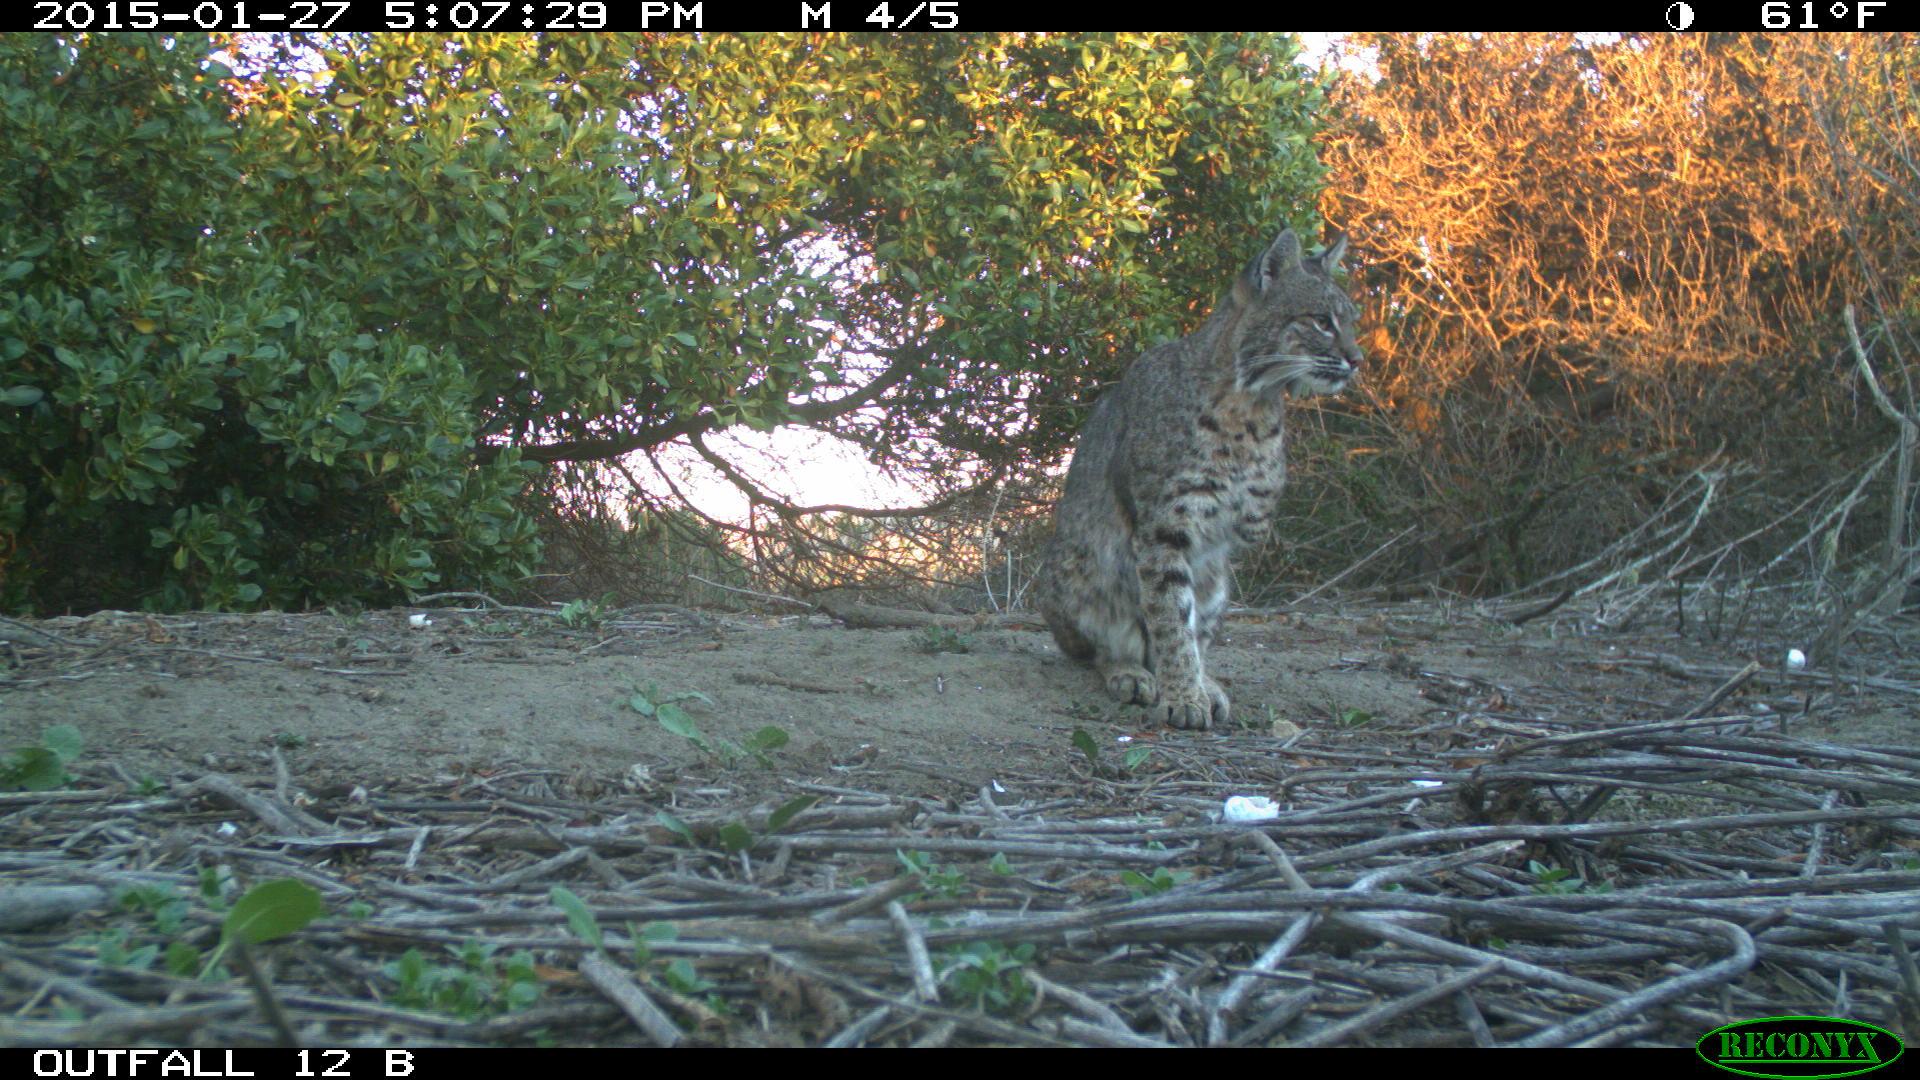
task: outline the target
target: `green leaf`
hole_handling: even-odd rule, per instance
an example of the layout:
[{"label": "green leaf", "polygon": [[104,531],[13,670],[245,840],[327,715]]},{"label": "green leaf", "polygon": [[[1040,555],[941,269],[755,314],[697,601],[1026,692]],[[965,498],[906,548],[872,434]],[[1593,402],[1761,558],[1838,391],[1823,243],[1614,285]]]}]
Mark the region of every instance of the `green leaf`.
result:
[{"label": "green leaf", "polygon": [[53,790],[65,784],[68,778],[59,755],[45,748],[33,747],[14,751],[0,759],[0,790],[41,791]]},{"label": "green leaf", "polygon": [[797,815],[815,805],[819,800],[819,796],[809,795],[795,798],[780,806],[769,816],[767,825],[769,832],[778,832]]},{"label": "green leaf", "polygon": [[604,948],[603,933],[591,911],[578,896],[563,886],[555,885],[550,888],[550,901],[564,913],[570,927],[575,935],[598,950]]},{"label": "green leaf", "polygon": [[165,966],[168,972],[179,977],[192,977],[201,965],[203,955],[201,950],[183,941],[176,940],[168,944],[165,953]]},{"label": "green leaf", "polygon": [[1082,752],[1091,764],[1097,767],[1099,763],[1100,753],[1099,746],[1093,738],[1084,728],[1076,727],[1073,731],[1070,738],[1071,744]]},{"label": "green leaf", "polygon": [[654,817],[655,822],[686,841],[691,846],[698,846],[698,841],[692,829],[683,821],[676,816],[666,811],[657,811]]},{"label": "green leaf", "polygon": [[72,725],[61,724],[48,727],[42,732],[42,745],[57,755],[63,765],[76,759],[81,753],[84,743],[83,737],[78,728]]},{"label": "green leaf", "polygon": [[237,900],[223,924],[223,938],[257,944],[277,939],[295,933],[325,913],[325,906],[318,891],[305,883],[292,879],[278,879],[253,887]]},{"label": "green leaf", "polygon": [[777,726],[766,726],[752,733],[747,739],[745,744],[749,750],[760,752],[769,752],[786,746],[790,740],[788,733]]},{"label": "green leaf", "polygon": [[755,842],[754,836],[744,824],[736,821],[723,825],[718,833],[718,837],[725,849],[730,852],[738,852],[750,848]]},{"label": "green leaf", "polygon": [[671,733],[705,746],[705,740],[695,726],[690,716],[675,705],[669,704],[657,707],[656,719],[661,727]]}]

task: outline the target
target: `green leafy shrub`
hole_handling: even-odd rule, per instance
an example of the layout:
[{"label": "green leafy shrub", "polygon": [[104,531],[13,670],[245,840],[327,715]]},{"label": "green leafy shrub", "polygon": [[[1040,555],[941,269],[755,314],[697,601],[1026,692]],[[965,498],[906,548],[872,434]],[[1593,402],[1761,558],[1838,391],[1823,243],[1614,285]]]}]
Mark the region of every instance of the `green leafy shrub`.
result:
[{"label": "green leafy shrub", "polygon": [[345,597],[390,598],[452,577],[503,583],[533,554],[531,529],[508,501],[524,480],[511,454],[475,464],[474,382],[452,349],[397,333],[355,309],[350,297],[320,287],[307,242],[262,199],[271,183],[250,160],[204,36],[97,35],[75,40],[23,35],[0,39],[0,243],[0,607],[48,609],[109,605],[157,608],[291,606]]}]

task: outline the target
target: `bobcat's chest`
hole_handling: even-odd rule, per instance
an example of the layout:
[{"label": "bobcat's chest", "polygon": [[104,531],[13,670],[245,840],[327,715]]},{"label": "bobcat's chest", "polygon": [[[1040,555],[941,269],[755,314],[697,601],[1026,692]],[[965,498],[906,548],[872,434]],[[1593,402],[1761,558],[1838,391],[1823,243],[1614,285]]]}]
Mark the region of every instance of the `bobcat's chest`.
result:
[{"label": "bobcat's chest", "polygon": [[1285,480],[1284,417],[1280,403],[1255,396],[1236,395],[1212,402],[1197,420],[1198,470],[1214,493],[1215,513],[1208,515],[1212,538],[1231,546],[1242,546],[1255,542],[1266,528],[1274,503]]}]

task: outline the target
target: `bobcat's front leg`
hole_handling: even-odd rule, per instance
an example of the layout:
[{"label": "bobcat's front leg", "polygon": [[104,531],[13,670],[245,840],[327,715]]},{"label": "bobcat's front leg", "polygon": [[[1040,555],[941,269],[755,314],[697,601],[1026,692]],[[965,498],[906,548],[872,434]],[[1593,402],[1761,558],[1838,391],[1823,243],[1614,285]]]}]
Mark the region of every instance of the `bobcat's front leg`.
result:
[{"label": "bobcat's front leg", "polygon": [[1193,533],[1177,524],[1168,523],[1142,529],[1134,538],[1135,569],[1138,575],[1144,621],[1148,634],[1147,653],[1159,690],[1158,701],[1149,711],[1166,725],[1182,729],[1204,729],[1227,720],[1229,707],[1227,696],[1204,672],[1193,568],[1189,557],[1194,547]]}]

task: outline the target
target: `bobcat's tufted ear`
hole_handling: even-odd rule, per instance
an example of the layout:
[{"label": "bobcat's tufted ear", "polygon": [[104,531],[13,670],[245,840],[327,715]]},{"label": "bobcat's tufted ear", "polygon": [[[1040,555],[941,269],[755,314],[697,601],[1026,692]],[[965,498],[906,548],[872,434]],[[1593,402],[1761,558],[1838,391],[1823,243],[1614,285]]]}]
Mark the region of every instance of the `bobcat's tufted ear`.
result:
[{"label": "bobcat's tufted ear", "polygon": [[1323,276],[1330,278],[1338,267],[1348,248],[1348,236],[1344,233],[1340,233],[1314,258]]},{"label": "bobcat's tufted ear", "polygon": [[1243,304],[1262,294],[1287,271],[1299,269],[1301,254],[1301,243],[1289,226],[1283,230],[1263,253],[1255,258],[1235,284],[1235,298]]}]

